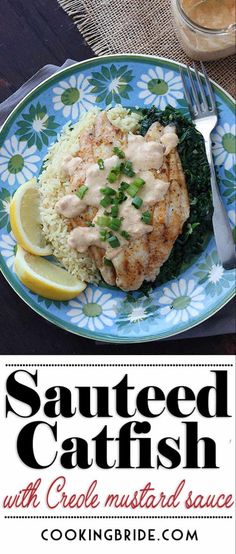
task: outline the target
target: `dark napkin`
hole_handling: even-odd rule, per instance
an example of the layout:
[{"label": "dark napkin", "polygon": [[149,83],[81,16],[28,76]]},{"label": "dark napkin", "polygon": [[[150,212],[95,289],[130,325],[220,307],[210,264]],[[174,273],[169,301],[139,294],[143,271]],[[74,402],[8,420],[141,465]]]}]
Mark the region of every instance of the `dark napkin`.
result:
[{"label": "dark napkin", "polygon": [[[174,336],[173,339],[185,339],[189,338],[235,333],[235,304],[233,299],[229,303],[216,314],[206,321],[199,325],[183,333]],[[73,60],[68,59],[61,67],[56,65],[47,65],[42,68],[25,83],[14,93],[1,104],[0,105],[0,126],[3,124],[6,118],[20,101],[27,94],[40,83],[51,75],[64,68],[77,63]]]},{"label": "dark napkin", "polygon": [[46,65],[37,72],[16,91],[9,97],[5,101],[0,104],[0,126],[2,125],[7,117],[19,102],[33,89],[44,80],[46,79],[58,71],[62,69],[77,63],[76,61],[69,59],[61,66],[50,64]]}]

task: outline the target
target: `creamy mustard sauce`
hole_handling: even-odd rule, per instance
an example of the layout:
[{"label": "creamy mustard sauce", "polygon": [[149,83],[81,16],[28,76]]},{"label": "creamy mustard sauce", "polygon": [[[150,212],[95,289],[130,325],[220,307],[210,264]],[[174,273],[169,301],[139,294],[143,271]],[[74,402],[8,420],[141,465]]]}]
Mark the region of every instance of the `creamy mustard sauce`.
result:
[{"label": "creamy mustard sauce", "polygon": [[138,209],[132,205],[133,198],[128,195],[126,200],[120,204],[118,217],[122,219],[120,231],[125,230],[129,235],[129,240],[134,240],[153,230],[152,225],[146,224],[141,220],[142,213],[149,208],[164,198],[170,183],[156,177],[152,170],[159,170],[163,164],[164,158],[178,143],[178,139],[174,126],[168,125],[160,136],[160,143],[153,141],[145,141],[144,137],[129,133],[127,144],[124,150],[126,160],[131,161],[136,176],[131,178],[121,174],[114,183],[109,184],[108,177],[110,171],[122,161],[115,155],[104,160],[104,168],[100,169],[98,163],[84,164],[82,158],[68,156],[63,160],[62,167],[63,175],[71,178],[73,184],[77,181],[81,184],[81,164],[85,173],[85,179],[82,184],[88,188],[82,200],[75,194],[67,194],[58,201],[55,207],[57,212],[69,219],[78,216],[89,206],[100,208],[92,222],[94,226],[90,227],[79,226],[71,231],[68,241],[69,246],[84,254],[90,246],[97,246],[106,250],[106,257],[112,259],[121,251],[122,247],[128,244],[126,239],[119,234],[113,231],[113,235],[119,237],[120,247],[112,248],[107,241],[100,241],[100,229],[97,224],[97,218],[104,214],[105,209],[100,206],[100,202],[104,195],[100,192],[102,187],[110,186],[117,191],[122,181],[130,183],[139,176],[146,182],[138,191],[138,195],[143,201],[142,208]]},{"label": "creamy mustard sauce", "polygon": [[124,150],[126,158],[131,161],[133,165],[134,171],[154,169],[158,170],[163,164],[163,149],[162,145],[154,141],[147,142],[143,136],[139,135],[134,135],[130,133],[128,136],[128,142],[127,146]]},{"label": "creamy mustard sauce", "polygon": [[151,206],[155,204],[163,199],[169,187],[169,182],[154,177],[153,173],[150,171],[146,171],[144,172],[140,172],[140,177],[145,180],[145,184],[140,190],[138,195],[142,198],[145,206]]},{"label": "creamy mustard sauce", "polygon": [[93,245],[93,246],[104,247],[104,243],[101,242],[99,236],[99,227],[93,227],[89,228],[80,226],[76,228],[71,231],[70,236],[68,240],[68,244],[70,247],[75,249],[82,253],[86,252],[89,247]]},{"label": "creamy mustard sauce", "polygon": [[[118,166],[119,158],[115,155],[104,160],[104,169],[100,169],[97,163],[90,165],[87,170],[86,175],[86,179],[84,184],[89,188],[84,199],[87,205],[98,207],[102,196],[100,189],[106,186],[107,182],[107,178],[110,172],[113,167]],[[116,182],[112,184],[112,188],[117,189],[119,184]]]},{"label": "creamy mustard sauce", "polygon": [[[171,0],[172,11],[174,19],[174,24],[175,30],[184,50],[191,59],[204,61],[215,60],[234,54],[236,50],[235,32],[236,12],[236,0]],[[190,24],[183,15],[183,11],[190,20]]]},{"label": "creamy mustard sauce", "polygon": [[56,211],[60,214],[67,218],[74,218],[82,213],[86,206],[86,204],[81,201],[75,194],[69,194],[59,199],[55,206]]},{"label": "creamy mustard sauce", "polygon": [[[65,217],[72,218],[80,215],[87,206],[98,207],[103,196],[100,189],[106,185],[109,172],[113,167],[117,165],[119,159],[117,156],[113,156],[104,160],[104,169],[100,169],[97,163],[89,164],[86,169],[86,176],[84,184],[88,189],[84,198],[85,199],[80,199],[75,195],[67,195],[58,201],[56,205],[56,211]],[[66,176],[67,175],[73,176],[73,182],[79,179],[81,169],[80,162],[81,158],[74,158],[74,164],[75,172],[71,174],[70,173],[72,165],[72,160],[65,159],[63,163],[63,170]],[[118,188],[118,183],[114,183],[113,187],[114,189]]]},{"label": "creamy mustard sauce", "polygon": [[71,155],[67,155],[64,159],[61,168],[61,177],[65,176],[74,177],[74,176],[78,170],[81,170],[82,163],[83,161],[81,157],[72,157]]},{"label": "creamy mustard sauce", "polygon": [[172,149],[176,147],[178,143],[178,136],[176,135],[176,131],[175,127],[171,125],[167,125],[164,129],[163,134],[160,138],[161,143],[165,146],[165,155],[168,155]]},{"label": "creamy mustard sauce", "polygon": [[[132,204],[132,198],[129,197],[127,200],[120,205],[119,217],[123,217],[122,225],[121,229],[127,231],[132,238],[132,239],[136,239],[147,233],[152,231],[153,227],[142,222],[141,218],[141,214],[140,210],[135,208]],[[141,198],[141,193],[139,195]]]},{"label": "creamy mustard sauce", "polygon": [[236,19],[235,14],[235,0],[181,0],[181,4],[182,8],[186,14],[192,21],[205,28],[214,29],[222,29],[226,28],[235,22]]},{"label": "creamy mustard sauce", "polygon": [[64,158],[61,168],[60,172],[61,178],[69,178],[71,181],[71,185],[72,185],[71,189],[73,192],[77,190],[78,185],[84,182],[86,175],[86,165],[80,157],[73,157],[69,155]]}]

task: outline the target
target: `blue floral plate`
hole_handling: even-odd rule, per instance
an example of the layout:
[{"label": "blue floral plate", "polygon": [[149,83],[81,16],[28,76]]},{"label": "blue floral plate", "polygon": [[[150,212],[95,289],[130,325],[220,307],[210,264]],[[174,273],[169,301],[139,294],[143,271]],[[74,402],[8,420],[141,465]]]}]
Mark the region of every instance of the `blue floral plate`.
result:
[{"label": "blue floral plate", "polygon": [[[16,245],[9,223],[9,203],[14,192],[22,183],[40,172],[43,160],[48,148],[56,139],[62,127],[69,121],[76,121],[82,113],[95,105],[103,108],[111,104],[120,103],[125,106],[147,107],[154,105],[163,109],[168,103],[187,114],[187,107],[184,97],[178,66],[175,62],[161,58],[137,55],[118,55],[91,59],[63,70],[48,79],[28,94],[7,119],[0,132],[0,267],[6,279],[19,296],[34,310],[51,322],[74,333],[94,339],[115,342],[136,342],[160,339],[185,331],[207,319],[228,302],[234,294],[235,271],[225,271],[218,260],[214,238],[210,240],[205,250],[192,265],[181,274],[178,279],[170,281],[154,289],[148,297],[139,292],[129,295],[103,284],[99,287],[89,285],[79,297],[69,302],[53,302],[33,294],[20,283],[13,271],[13,267]],[[235,208],[236,195],[234,185],[236,170],[234,108],[233,99],[218,86],[214,84],[220,119],[213,135],[215,163],[219,171],[221,192],[231,222],[234,235],[236,235]]]}]

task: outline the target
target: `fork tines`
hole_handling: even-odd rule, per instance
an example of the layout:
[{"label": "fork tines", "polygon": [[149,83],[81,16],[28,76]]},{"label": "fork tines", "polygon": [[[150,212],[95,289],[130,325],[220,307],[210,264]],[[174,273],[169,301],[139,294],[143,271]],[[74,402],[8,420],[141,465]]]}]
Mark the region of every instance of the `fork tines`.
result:
[{"label": "fork tines", "polygon": [[[181,67],[180,70],[183,86],[186,99],[191,114],[195,116],[197,115],[200,116],[212,115],[216,113],[216,105],[214,95],[211,84],[205,69],[204,65],[201,61],[202,76],[201,77],[195,63],[193,63],[193,70],[187,65],[187,73],[189,81],[190,87],[188,88],[184,70]],[[208,98],[204,88],[204,84],[207,90]]]}]

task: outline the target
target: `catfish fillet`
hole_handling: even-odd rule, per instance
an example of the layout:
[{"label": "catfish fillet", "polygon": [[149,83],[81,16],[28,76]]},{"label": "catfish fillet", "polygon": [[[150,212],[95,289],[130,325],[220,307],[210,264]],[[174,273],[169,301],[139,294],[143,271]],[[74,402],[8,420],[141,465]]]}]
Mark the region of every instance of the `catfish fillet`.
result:
[{"label": "catfish fillet", "polygon": [[[154,281],[159,272],[161,267],[168,258],[175,242],[182,229],[183,225],[189,216],[189,202],[186,184],[180,160],[177,150],[173,148],[169,154],[164,157],[164,162],[160,170],[152,170],[155,177],[170,183],[169,188],[163,200],[155,204],[150,210],[152,217],[151,223],[153,230],[140,238],[130,241],[112,260],[112,267],[104,265],[105,250],[96,246],[90,247],[89,251],[105,282],[111,285],[116,285],[124,291],[137,290],[142,284],[144,280]],[[126,144],[127,134],[113,127],[104,112],[98,115],[94,128],[84,134],[81,138],[80,156],[86,161],[97,161],[99,157],[107,158],[112,155],[114,144],[122,148]],[[145,137],[146,141],[159,141],[164,129],[159,123],[154,123],[149,129]],[[76,220],[75,225],[83,225],[86,219],[90,220],[94,216],[87,210]]]},{"label": "catfish fillet", "polygon": [[141,286],[144,280],[150,281],[154,281],[160,271],[161,267],[168,258],[171,252],[173,246],[178,236],[181,232],[184,224],[189,215],[189,204],[188,195],[181,163],[176,148],[169,153],[160,172],[160,178],[168,180],[170,184],[168,191],[163,200],[157,203],[152,210],[152,221],[153,231],[147,234],[140,239],[134,241],[125,248],[114,258],[113,263],[115,269],[117,286],[126,291],[136,290]]},{"label": "catfish fillet", "polygon": [[[175,242],[182,229],[183,225],[189,216],[189,202],[187,189],[185,179],[177,149],[175,147],[168,156],[164,157],[164,163],[160,171],[153,170],[156,176],[163,180],[170,181],[170,186],[163,200],[157,203],[151,210],[153,231],[136,240],[131,241],[113,260],[113,267],[105,267],[103,261],[104,251],[96,247],[91,247],[91,253],[98,268],[105,282],[111,285],[116,285],[120,288],[125,291],[137,290],[142,284],[144,280],[150,281],[154,281],[160,271],[161,267],[168,258]],[[159,123],[154,123],[149,129],[145,138],[147,141],[152,140],[160,141],[160,135],[163,129]],[[101,135],[104,136],[104,126],[106,130],[107,143],[114,141],[114,138],[122,140],[122,136],[114,137],[114,129],[103,116],[102,123],[103,127]]]}]

